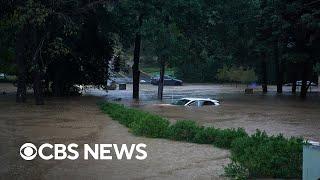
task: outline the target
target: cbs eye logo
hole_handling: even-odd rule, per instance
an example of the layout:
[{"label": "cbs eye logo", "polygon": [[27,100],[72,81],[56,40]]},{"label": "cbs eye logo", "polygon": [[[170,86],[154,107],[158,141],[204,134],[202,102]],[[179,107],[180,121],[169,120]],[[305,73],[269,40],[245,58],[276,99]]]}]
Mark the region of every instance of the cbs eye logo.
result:
[{"label": "cbs eye logo", "polygon": [[27,160],[31,160],[35,158],[37,154],[37,149],[35,145],[31,143],[27,143],[23,144],[20,148],[20,155],[23,159]]}]

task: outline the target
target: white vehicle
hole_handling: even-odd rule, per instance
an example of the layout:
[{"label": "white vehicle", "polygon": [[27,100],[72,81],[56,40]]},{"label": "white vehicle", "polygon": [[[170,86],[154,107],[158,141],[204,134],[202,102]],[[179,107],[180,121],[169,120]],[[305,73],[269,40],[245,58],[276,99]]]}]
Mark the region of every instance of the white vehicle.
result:
[{"label": "white vehicle", "polygon": [[5,74],[4,73],[0,73],[0,79],[3,79],[1,80],[5,79]]},{"label": "white vehicle", "polygon": [[179,100],[174,103],[173,104],[173,105],[188,106],[202,107],[203,106],[219,106],[220,104],[218,100],[215,100],[207,98],[208,99],[200,98],[183,98]]}]

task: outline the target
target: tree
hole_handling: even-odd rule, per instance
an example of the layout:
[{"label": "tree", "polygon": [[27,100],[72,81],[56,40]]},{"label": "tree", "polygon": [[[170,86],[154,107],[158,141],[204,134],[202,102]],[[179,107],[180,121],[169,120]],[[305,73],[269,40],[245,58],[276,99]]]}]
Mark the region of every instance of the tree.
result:
[{"label": "tree", "polygon": [[153,4],[154,6],[154,11],[151,12],[149,17],[146,21],[143,30],[145,34],[146,42],[145,48],[156,56],[160,67],[160,72],[158,88],[158,99],[162,100],[163,96],[164,80],[165,69],[166,65],[175,60],[179,56],[176,52],[181,53],[182,46],[186,46],[182,43],[186,40],[177,24],[178,22],[175,15],[175,11],[177,10],[176,1],[170,2],[166,2],[158,1]]},{"label": "tree", "polygon": [[[119,27],[118,33],[125,35],[122,38],[123,43],[130,47],[134,43],[132,72],[133,82],[133,90],[132,95],[133,99],[139,99],[139,94],[140,72],[139,67],[140,61],[141,43],[143,34],[142,34],[141,30],[143,26],[145,19],[148,19],[152,10],[153,6],[153,1],[141,0],[134,1],[124,0],[125,1],[120,1],[115,10],[116,16],[118,20],[118,29]],[[127,48],[129,47],[124,47]]]},{"label": "tree", "polygon": [[[107,65],[108,59],[112,53],[111,46],[112,41],[110,37],[97,35],[99,31],[104,30],[102,22],[94,21],[87,16],[97,19],[102,19],[106,20],[108,13],[107,9],[108,1],[92,1],[88,3],[75,0],[71,2],[62,0],[58,3],[54,3],[46,1],[40,1],[29,0],[25,1],[18,1],[15,3],[9,3],[9,8],[1,17],[1,23],[0,32],[6,32],[12,41],[6,41],[7,47],[11,44],[15,44],[14,48],[17,67],[18,82],[17,95],[17,102],[25,102],[26,96],[26,84],[33,83],[34,94],[36,98],[36,104],[43,104],[44,82],[48,85],[49,81],[53,81],[53,85],[52,90],[55,95],[67,95],[73,83],[101,85],[106,83],[107,69]],[[96,45],[101,45],[91,56],[87,54],[83,54],[79,47],[87,45],[79,43],[80,35],[87,29],[98,40]],[[88,20],[97,23],[91,24],[85,23]],[[93,76],[93,74],[98,75],[103,78],[96,78],[99,76]],[[78,74],[71,74],[74,72],[78,72]],[[103,33],[109,34],[105,30]],[[65,63],[70,64],[68,67]],[[87,47],[82,49],[88,49],[88,45]],[[64,73],[57,74],[62,71]],[[101,17],[96,16],[101,15]]]}]

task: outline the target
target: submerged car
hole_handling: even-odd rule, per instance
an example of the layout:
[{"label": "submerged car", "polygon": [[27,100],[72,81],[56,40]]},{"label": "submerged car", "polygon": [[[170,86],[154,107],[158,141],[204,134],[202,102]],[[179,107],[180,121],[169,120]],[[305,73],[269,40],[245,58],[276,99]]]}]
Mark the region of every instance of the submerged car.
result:
[{"label": "submerged car", "polygon": [[183,98],[173,103],[172,104],[172,105],[187,106],[194,106],[198,107],[209,106],[219,106],[220,104],[221,103],[217,100],[215,100],[207,98],[208,99],[200,98]]},{"label": "submerged car", "polygon": [[[176,79],[170,76],[165,75],[164,78],[164,85],[178,86],[182,86],[183,85],[183,81],[178,79]],[[152,77],[151,80],[151,84],[156,85],[160,84],[159,83],[159,81],[160,77],[158,76],[154,76],[156,77]]]}]

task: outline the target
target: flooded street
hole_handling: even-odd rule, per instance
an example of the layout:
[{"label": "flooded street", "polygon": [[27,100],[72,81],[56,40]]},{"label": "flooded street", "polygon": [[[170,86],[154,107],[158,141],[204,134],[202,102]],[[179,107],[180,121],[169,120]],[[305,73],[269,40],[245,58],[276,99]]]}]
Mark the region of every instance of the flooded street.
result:
[{"label": "flooded street", "polygon": [[[86,93],[97,95],[103,95],[108,99],[116,99],[121,98],[122,103],[162,115],[173,121],[181,119],[189,119],[197,121],[201,125],[218,127],[223,128],[236,128],[240,127],[245,128],[247,132],[252,133],[257,129],[265,130],[269,134],[277,134],[281,133],[288,137],[293,136],[301,136],[307,139],[320,141],[320,97],[319,88],[313,87],[309,97],[305,100],[301,100],[298,95],[292,96],[290,92],[291,87],[284,87],[284,95],[275,95],[276,87],[273,86],[269,87],[269,93],[265,95],[262,94],[260,89],[256,89],[254,94],[245,96],[244,91],[245,86],[225,85],[208,85],[210,84],[197,85],[191,84],[183,86],[169,86],[165,87],[164,96],[165,99],[161,102],[156,100],[157,86],[147,85],[141,85],[141,101],[137,102],[131,100],[131,86],[125,91],[118,90],[106,92],[95,89],[88,89]],[[170,103],[181,97],[196,97],[218,99],[222,104],[217,107],[202,107],[201,108],[193,107],[156,106],[156,104]]]}]

